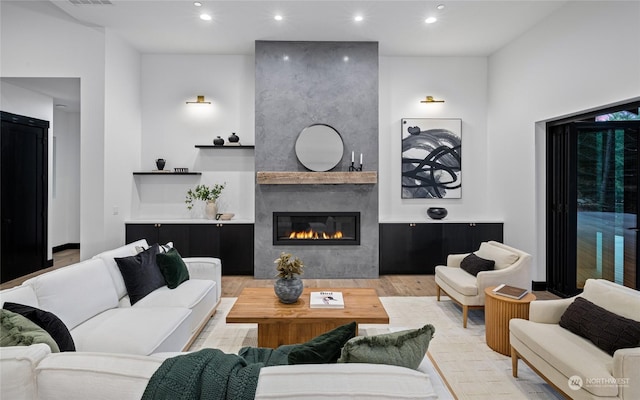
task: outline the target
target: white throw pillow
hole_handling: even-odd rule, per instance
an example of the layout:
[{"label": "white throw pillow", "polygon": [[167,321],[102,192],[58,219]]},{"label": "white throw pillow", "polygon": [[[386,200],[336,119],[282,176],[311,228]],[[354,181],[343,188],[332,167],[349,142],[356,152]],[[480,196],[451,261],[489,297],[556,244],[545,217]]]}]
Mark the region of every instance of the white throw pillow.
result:
[{"label": "white throw pillow", "polygon": [[519,255],[510,251],[501,248],[490,244],[486,242],[482,242],[480,246],[479,250],[474,253],[479,257],[486,259],[495,260],[495,270],[503,269],[515,263],[519,259]]}]

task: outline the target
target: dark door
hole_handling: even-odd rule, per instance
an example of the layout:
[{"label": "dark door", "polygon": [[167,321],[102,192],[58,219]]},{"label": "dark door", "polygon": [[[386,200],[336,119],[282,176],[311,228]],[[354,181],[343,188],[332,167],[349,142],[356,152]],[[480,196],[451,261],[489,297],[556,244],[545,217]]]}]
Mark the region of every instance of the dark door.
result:
[{"label": "dark door", "polygon": [[254,239],[254,228],[252,224],[223,224],[221,228],[222,232],[221,236],[220,247],[222,263],[222,275],[253,275],[254,271],[254,255],[253,251]]},{"label": "dark door", "polygon": [[32,118],[1,112],[1,137],[0,141],[1,153],[1,206],[1,255],[0,274],[1,282],[5,282],[47,267],[47,244],[48,152],[47,141],[49,122]]}]

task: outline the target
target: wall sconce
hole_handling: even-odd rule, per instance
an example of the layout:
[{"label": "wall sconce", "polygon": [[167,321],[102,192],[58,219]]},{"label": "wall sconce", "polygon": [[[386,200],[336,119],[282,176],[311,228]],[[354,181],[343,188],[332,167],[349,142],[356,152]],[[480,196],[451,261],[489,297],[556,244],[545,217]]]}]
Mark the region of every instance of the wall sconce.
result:
[{"label": "wall sconce", "polygon": [[211,102],[209,101],[205,101],[205,97],[202,95],[198,95],[196,101],[187,101],[186,104],[211,104]]},{"label": "wall sconce", "polygon": [[437,100],[432,97],[434,96],[426,96],[425,100],[422,100],[419,102],[424,103],[443,103],[446,101],[442,100]]}]

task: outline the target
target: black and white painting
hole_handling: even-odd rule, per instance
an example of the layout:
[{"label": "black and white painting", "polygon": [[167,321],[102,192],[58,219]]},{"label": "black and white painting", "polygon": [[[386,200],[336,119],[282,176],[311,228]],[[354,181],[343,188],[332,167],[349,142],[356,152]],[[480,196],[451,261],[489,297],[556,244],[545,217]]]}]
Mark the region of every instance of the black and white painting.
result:
[{"label": "black and white painting", "polygon": [[401,120],[402,128],[402,152],[401,156],[402,164],[402,199],[431,198],[437,198],[448,199],[461,198],[461,119],[445,119],[409,118]]}]

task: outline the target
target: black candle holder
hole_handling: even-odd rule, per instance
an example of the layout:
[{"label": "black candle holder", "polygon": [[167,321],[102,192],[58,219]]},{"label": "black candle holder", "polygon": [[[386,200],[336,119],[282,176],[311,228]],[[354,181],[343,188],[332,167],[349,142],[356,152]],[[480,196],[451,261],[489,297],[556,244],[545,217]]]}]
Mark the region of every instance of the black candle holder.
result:
[{"label": "black candle holder", "polygon": [[351,166],[349,167],[349,171],[352,172],[361,172],[362,170],[362,164],[360,164],[360,167],[356,167],[354,166],[354,162],[351,162]]}]

